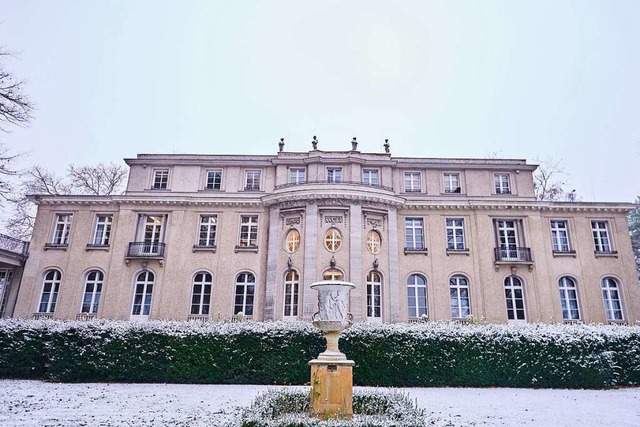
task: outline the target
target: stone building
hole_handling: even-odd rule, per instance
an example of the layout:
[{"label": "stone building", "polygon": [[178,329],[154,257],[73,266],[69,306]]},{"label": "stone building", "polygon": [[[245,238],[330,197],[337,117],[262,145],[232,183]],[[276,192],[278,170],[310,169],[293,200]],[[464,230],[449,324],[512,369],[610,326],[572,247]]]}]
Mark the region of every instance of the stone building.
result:
[{"label": "stone building", "polygon": [[13,316],[38,318],[181,319],[229,320],[239,313],[255,320],[310,319],[316,308],[316,296],[309,286],[320,279],[341,279],[355,283],[349,307],[356,321],[385,322],[483,319],[488,322],[606,322],[631,324],[640,320],[640,294],[625,216],[634,206],[626,203],[544,202],[535,201],[532,174],[536,167],[523,160],[392,157],[387,146],[382,153],[359,152],[354,138],[351,151],[327,151],[287,152],[282,142],[276,155],[222,155],[142,154],[126,161],[131,170],[125,194],[117,196],[34,196],[39,212]]}]

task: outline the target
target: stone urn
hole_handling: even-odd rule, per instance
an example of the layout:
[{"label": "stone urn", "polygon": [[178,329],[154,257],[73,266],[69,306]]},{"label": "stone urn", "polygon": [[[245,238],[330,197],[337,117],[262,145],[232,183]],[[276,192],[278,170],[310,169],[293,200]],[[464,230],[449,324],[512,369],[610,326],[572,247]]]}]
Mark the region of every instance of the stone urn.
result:
[{"label": "stone urn", "polygon": [[353,283],[338,281],[322,281],[311,284],[311,288],[318,291],[318,303],[319,311],[313,314],[312,319],[313,325],[324,332],[327,344],[326,350],[318,356],[318,360],[346,360],[346,356],[339,351],[338,344],[340,332],[350,327],[353,322],[353,318],[352,314],[348,312],[350,290],[356,287]]}]

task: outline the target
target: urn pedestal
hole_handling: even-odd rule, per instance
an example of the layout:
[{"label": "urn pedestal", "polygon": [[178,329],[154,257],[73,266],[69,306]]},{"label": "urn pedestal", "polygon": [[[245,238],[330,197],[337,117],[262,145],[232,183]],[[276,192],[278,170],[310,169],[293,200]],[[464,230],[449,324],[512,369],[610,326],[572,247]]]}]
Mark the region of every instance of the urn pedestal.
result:
[{"label": "urn pedestal", "polygon": [[353,387],[353,368],[355,361],[347,360],[346,355],[339,351],[338,342],[341,331],[351,326],[353,317],[348,311],[349,293],[356,286],[351,283],[336,281],[324,281],[315,283],[310,286],[318,291],[318,303],[319,311],[312,316],[313,325],[324,331],[327,346],[326,350],[318,355],[316,359],[309,361],[311,369],[311,415],[322,419],[331,418],[351,419],[353,413],[352,403]]}]

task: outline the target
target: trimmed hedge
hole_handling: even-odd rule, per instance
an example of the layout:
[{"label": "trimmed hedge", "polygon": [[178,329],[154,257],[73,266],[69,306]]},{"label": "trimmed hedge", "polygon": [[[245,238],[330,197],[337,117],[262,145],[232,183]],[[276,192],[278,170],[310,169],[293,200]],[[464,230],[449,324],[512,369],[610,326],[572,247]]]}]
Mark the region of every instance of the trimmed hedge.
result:
[{"label": "trimmed hedge", "polygon": [[[324,339],[319,331],[307,322],[256,322],[230,323],[198,322],[65,321],[8,319],[0,321],[0,377],[75,382],[148,382],[249,384],[304,384],[309,382],[308,362],[324,350]],[[381,386],[471,386],[599,388],[623,385],[640,385],[640,327],[592,325],[460,325],[449,323],[391,324],[375,325],[361,323],[344,332],[340,342],[341,350],[355,361],[354,383],[358,385]]]}]

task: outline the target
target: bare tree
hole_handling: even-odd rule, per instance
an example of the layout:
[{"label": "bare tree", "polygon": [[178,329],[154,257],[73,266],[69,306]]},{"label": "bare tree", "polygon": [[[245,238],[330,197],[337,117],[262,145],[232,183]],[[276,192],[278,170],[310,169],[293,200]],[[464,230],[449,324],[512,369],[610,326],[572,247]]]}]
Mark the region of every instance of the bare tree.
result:
[{"label": "bare tree", "polygon": [[34,107],[24,92],[24,81],[14,78],[12,74],[4,69],[3,59],[12,54],[0,50],[0,131],[8,132],[8,125],[13,125],[24,126],[30,121],[32,112]]},{"label": "bare tree", "polygon": [[126,170],[123,166],[112,163],[106,164],[101,163],[95,166],[79,166],[69,165],[68,172],[71,182],[80,194],[107,195],[120,191],[126,174]]},{"label": "bare tree", "polygon": [[640,195],[635,199],[636,207],[628,216],[628,222],[630,237],[638,276],[640,279]]},{"label": "bare tree", "polygon": [[571,201],[575,200],[575,191],[565,195],[565,182],[562,178],[566,175],[560,161],[549,160],[539,161],[539,165],[533,174],[534,184],[534,192],[537,200],[545,200],[554,201],[564,199]]}]

